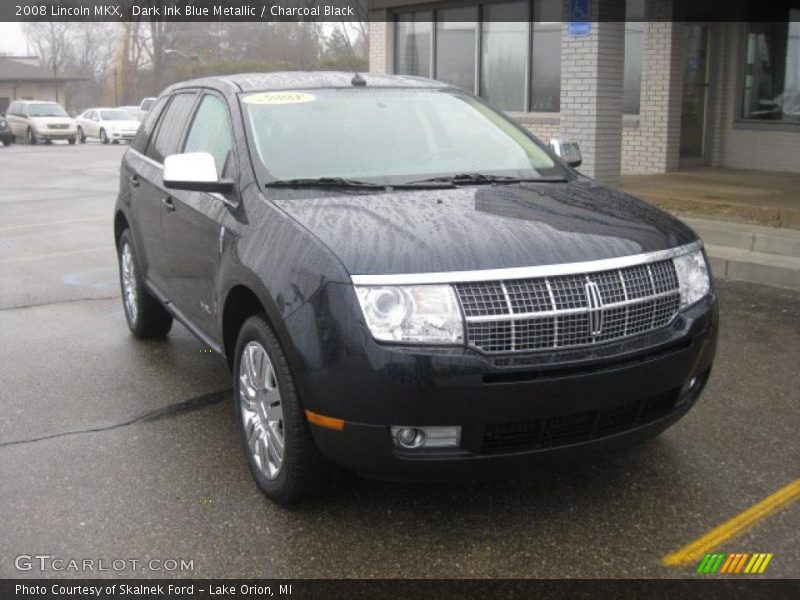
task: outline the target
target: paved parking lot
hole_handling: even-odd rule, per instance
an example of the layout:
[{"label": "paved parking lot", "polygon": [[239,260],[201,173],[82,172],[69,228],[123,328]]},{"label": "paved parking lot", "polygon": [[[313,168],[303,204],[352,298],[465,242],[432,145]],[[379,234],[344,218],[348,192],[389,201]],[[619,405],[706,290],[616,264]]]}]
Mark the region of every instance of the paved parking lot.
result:
[{"label": "paved parking lot", "polygon": [[[0,147],[0,501],[0,577],[41,576],[39,571],[18,572],[13,557],[36,553],[65,558],[193,559],[195,576],[324,577],[693,577],[693,566],[666,568],[658,560],[800,477],[800,294],[734,283],[721,285],[721,335],[717,362],[705,395],[689,415],[655,441],[578,464],[559,464],[532,474],[527,480],[433,485],[401,485],[349,479],[333,497],[290,511],[277,508],[261,497],[250,479],[232,417],[228,375],[222,362],[178,324],[164,342],[141,343],[129,336],[119,299],[111,217],[123,146],[72,146]],[[800,505],[794,503],[716,550],[775,553],[764,577],[796,577],[800,571]],[[125,576],[153,575],[125,570]]]}]

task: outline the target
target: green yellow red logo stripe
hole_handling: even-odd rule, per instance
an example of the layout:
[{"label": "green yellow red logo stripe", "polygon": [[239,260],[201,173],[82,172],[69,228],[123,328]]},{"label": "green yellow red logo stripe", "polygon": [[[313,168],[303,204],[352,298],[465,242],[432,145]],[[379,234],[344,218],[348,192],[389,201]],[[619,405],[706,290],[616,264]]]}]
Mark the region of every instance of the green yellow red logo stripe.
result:
[{"label": "green yellow red logo stripe", "polygon": [[760,574],[764,572],[767,566],[773,557],[773,553],[707,553],[700,562],[696,570],[697,574]]}]

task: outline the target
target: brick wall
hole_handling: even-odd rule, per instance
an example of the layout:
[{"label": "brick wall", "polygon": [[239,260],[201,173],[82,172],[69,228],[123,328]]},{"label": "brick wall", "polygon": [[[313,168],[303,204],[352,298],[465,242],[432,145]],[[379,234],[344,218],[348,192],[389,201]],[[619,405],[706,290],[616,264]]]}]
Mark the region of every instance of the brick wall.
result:
[{"label": "brick wall", "polygon": [[595,0],[591,6],[595,21],[591,25],[591,34],[584,37],[570,37],[567,32],[568,23],[564,24],[561,49],[562,57],[560,134],[564,137],[579,142],[583,156],[581,171],[606,183],[617,183],[621,168],[622,92],[624,46],[624,4],[613,0]]},{"label": "brick wall", "polygon": [[392,71],[393,67],[393,48],[392,35],[393,31],[392,22],[385,21],[387,17],[385,11],[375,16],[384,20],[379,20],[371,21],[369,25],[369,71],[375,73],[387,73]]},{"label": "brick wall", "polygon": [[640,100],[640,112],[637,118],[626,117],[623,132],[622,173],[661,173],[678,168],[679,155],[683,57],[681,22],[670,22],[673,14],[673,3],[660,0],[647,0],[646,13],[650,20],[645,26],[642,49],[642,76]]}]

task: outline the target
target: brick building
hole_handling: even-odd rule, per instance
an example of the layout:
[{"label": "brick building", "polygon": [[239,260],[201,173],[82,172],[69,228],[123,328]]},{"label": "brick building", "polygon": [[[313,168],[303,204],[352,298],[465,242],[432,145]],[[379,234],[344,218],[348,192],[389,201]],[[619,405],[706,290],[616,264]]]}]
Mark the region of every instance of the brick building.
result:
[{"label": "brick building", "polygon": [[[782,21],[745,20],[756,0],[734,0],[724,3],[725,14],[710,12],[704,2],[677,0],[530,0],[502,1],[448,0],[440,3],[422,0],[371,0],[370,71],[419,75],[446,81],[477,94],[515,118],[543,140],[561,136],[580,143],[584,158],[582,172],[613,183],[623,174],[668,172],[684,166],[704,165],[800,172],[800,0],[781,3]],[[592,15],[582,22],[575,19],[575,5],[588,9]]]}]

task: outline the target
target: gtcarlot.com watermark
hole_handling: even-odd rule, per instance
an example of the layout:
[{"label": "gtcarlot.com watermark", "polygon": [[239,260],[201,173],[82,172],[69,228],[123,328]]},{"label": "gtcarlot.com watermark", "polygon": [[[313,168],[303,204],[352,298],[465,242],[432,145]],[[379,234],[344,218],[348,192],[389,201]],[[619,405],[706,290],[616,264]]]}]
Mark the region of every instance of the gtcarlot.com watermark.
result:
[{"label": "gtcarlot.com watermark", "polygon": [[84,558],[62,557],[45,554],[20,554],[14,558],[14,566],[19,571],[62,572],[79,572],[83,573],[102,572],[118,572],[133,571],[158,573],[163,572],[194,572],[194,560],[181,558],[149,558],[145,559],[135,558]]}]

